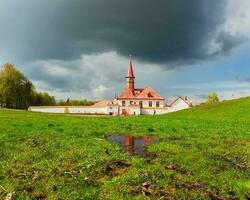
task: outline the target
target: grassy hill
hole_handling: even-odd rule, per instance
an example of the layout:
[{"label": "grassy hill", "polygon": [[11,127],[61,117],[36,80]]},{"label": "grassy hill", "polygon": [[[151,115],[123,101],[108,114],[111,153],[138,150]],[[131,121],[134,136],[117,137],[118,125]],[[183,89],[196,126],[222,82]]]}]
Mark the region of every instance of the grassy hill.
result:
[{"label": "grassy hill", "polygon": [[[237,199],[245,199],[250,198],[250,98],[243,98],[238,100],[228,101],[212,105],[204,105],[187,110],[160,116],[120,117],[83,117],[47,114],[18,111],[0,110],[0,199],[4,199],[7,193],[15,191],[15,199],[145,199],[145,197],[152,199]],[[106,137],[113,134],[128,134],[137,136],[146,135],[156,135],[159,142],[148,147],[151,156],[145,158],[137,156],[130,156],[117,145],[106,140]]]}]

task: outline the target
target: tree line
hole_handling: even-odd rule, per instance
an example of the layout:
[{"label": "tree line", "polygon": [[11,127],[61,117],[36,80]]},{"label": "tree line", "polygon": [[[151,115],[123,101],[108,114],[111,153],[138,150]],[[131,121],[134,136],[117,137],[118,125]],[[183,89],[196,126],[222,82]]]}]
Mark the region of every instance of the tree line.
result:
[{"label": "tree line", "polygon": [[13,64],[6,63],[1,67],[0,74],[0,107],[12,108],[17,109],[27,109],[29,106],[34,105],[40,106],[43,105],[55,105],[55,98],[47,93],[45,92],[38,92],[35,88],[31,81],[28,80],[20,71],[15,68]]},{"label": "tree line", "polygon": [[66,100],[62,100],[56,101],[56,105],[59,106],[90,106],[95,104],[97,102],[95,101],[90,101],[86,99],[82,100],[72,100],[68,99],[65,101]]},{"label": "tree line", "polygon": [[45,92],[38,92],[32,82],[27,79],[19,70],[17,70],[13,64],[6,63],[1,67],[0,74],[0,107],[3,107],[17,109],[26,109],[30,106],[43,106],[66,105],[92,105],[96,102],[85,100],[76,100],[56,101],[54,97]]}]

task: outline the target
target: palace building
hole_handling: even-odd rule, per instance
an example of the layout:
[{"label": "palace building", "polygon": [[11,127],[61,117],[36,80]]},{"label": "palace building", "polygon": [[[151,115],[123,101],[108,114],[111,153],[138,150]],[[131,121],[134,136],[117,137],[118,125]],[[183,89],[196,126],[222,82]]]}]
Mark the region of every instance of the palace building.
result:
[{"label": "palace building", "polygon": [[161,114],[167,112],[167,108],[165,107],[164,106],[164,98],[157,93],[157,92],[153,90],[151,86],[148,86],[144,88],[135,88],[135,78],[133,70],[132,59],[130,58],[128,70],[126,78],[126,83],[124,89],[121,94],[122,95],[116,96],[115,95],[114,104],[118,105],[119,111],[117,114],[131,115],[150,114]]},{"label": "palace building", "polygon": [[130,57],[129,64],[126,78],[125,86],[120,96],[116,94],[114,98],[110,100],[105,100],[98,102],[92,106],[33,106],[29,108],[29,111],[39,112],[56,113],[86,114],[97,115],[108,115],[113,116],[126,115],[124,116],[133,115],[151,115],[162,114],[176,111],[189,108],[192,106],[192,103],[188,102],[187,97],[179,97],[175,99],[170,103],[164,103],[164,98],[160,95],[150,86],[143,88],[135,88],[135,78],[133,70],[132,60]]}]

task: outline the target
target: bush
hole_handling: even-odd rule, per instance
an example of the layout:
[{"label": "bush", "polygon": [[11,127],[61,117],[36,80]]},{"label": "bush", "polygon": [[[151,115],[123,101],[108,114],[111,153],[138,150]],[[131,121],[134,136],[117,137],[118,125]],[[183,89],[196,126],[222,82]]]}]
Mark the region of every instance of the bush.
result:
[{"label": "bush", "polygon": [[219,98],[217,94],[215,93],[209,93],[207,96],[207,103],[215,103],[219,102]]}]

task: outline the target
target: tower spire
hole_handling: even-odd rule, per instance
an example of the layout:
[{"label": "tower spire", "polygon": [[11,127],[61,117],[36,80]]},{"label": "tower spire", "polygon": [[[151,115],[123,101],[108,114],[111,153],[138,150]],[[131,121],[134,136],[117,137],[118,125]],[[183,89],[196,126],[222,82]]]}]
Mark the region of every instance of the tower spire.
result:
[{"label": "tower spire", "polygon": [[127,77],[134,78],[133,68],[132,61],[132,55],[129,55],[129,65],[128,70]]},{"label": "tower spire", "polygon": [[130,56],[129,54],[129,64],[127,76],[126,78],[127,82],[126,86],[134,95],[134,79],[135,79],[133,71],[132,58],[131,54]]}]

